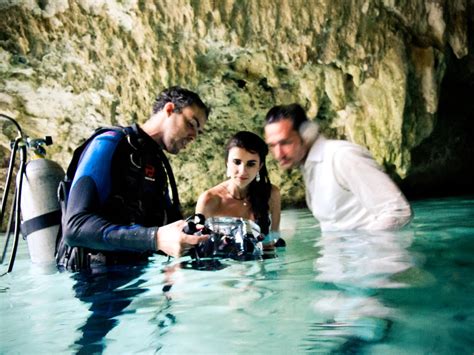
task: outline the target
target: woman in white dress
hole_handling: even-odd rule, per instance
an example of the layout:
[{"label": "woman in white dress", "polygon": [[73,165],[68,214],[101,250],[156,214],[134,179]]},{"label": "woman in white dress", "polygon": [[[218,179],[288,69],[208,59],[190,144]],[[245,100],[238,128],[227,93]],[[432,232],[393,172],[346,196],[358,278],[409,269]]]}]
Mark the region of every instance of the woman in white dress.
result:
[{"label": "woman in white dress", "polygon": [[225,154],[228,179],[204,192],[199,196],[196,207],[196,213],[202,213],[206,218],[213,217],[239,217],[254,221],[259,225],[261,233],[266,236],[265,244],[270,244],[279,237],[279,231],[281,206],[279,189],[270,182],[265,162],[268,151],[266,143],[256,134],[246,131],[240,131],[231,137],[226,146]]}]

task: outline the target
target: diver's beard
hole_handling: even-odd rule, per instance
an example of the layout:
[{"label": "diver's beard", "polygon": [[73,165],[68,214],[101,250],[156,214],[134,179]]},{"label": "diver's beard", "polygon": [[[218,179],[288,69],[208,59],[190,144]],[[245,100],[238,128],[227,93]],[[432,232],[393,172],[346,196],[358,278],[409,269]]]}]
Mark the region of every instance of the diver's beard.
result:
[{"label": "diver's beard", "polygon": [[166,149],[167,152],[174,155],[178,154],[180,150],[178,147],[174,146],[168,149]]},{"label": "diver's beard", "polygon": [[167,153],[168,152],[171,154],[177,154],[183,149],[187,146],[186,142],[179,140],[180,141],[175,141],[171,143],[169,149],[167,149]]}]

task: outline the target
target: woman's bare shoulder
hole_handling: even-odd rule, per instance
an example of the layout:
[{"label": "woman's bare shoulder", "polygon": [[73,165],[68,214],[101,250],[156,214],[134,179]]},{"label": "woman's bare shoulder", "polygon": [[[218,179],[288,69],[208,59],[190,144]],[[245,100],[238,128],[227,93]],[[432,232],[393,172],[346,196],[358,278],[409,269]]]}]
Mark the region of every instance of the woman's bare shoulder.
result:
[{"label": "woman's bare shoulder", "polygon": [[198,201],[201,201],[206,203],[210,203],[220,201],[220,199],[221,199],[219,195],[214,189],[215,188],[211,188],[211,189],[204,191],[199,197]]},{"label": "woman's bare shoulder", "polygon": [[205,191],[199,196],[196,208],[196,212],[206,212],[206,215],[211,215],[220,208],[222,199],[222,188],[221,184],[213,187]]}]

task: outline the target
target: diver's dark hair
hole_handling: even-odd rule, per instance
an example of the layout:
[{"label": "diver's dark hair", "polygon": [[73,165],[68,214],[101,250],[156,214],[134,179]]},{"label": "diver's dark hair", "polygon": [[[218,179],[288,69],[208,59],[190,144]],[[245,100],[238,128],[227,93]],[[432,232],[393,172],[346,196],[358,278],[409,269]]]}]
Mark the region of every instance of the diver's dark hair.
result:
[{"label": "diver's dark hair", "polygon": [[288,119],[292,121],[293,127],[294,130],[298,131],[302,123],[309,121],[305,112],[302,106],[296,103],[286,105],[280,105],[272,107],[268,112],[265,118],[265,125],[266,125],[280,121],[284,119]]},{"label": "diver's dark hair", "polygon": [[156,98],[153,105],[153,114],[157,113],[163,109],[166,103],[171,102],[175,105],[174,112],[180,112],[186,107],[193,105],[195,105],[204,110],[206,114],[206,117],[208,117],[210,112],[210,108],[205,105],[199,96],[195,93],[189,90],[182,88],[178,86],[173,86],[162,91]]},{"label": "diver's dark hair", "polygon": [[268,148],[265,142],[257,135],[251,132],[245,131],[239,131],[230,138],[226,146],[225,160],[227,161],[230,149],[234,147],[242,148],[254,154],[258,154],[262,165],[259,171],[260,179],[257,183],[256,178],[249,184],[248,197],[251,205],[251,209],[255,217],[256,222],[260,227],[262,234],[268,234],[270,225],[269,212],[269,198],[270,200],[272,186],[268,174],[265,162],[268,152]]}]

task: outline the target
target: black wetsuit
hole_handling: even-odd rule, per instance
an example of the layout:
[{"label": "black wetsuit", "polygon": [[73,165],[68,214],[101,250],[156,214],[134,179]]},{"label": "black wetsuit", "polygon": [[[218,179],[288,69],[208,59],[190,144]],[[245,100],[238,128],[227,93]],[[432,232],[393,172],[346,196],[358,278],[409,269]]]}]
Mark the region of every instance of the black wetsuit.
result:
[{"label": "black wetsuit", "polygon": [[177,196],[173,196],[174,204],[168,191],[169,181],[174,185],[174,178],[168,179],[168,175],[173,176],[167,160],[159,145],[154,141],[136,125],[122,130],[111,130],[99,135],[90,142],[81,157],[69,194],[66,213],[63,217],[63,240],[70,249],[80,250],[80,257],[89,259],[71,263],[70,258],[79,256],[67,255],[58,265],[75,270],[90,266],[91,261],[109,264],[128,263],[147,259],[151,252],[156,251],[156,236],[158,227],[181,218]]}]

